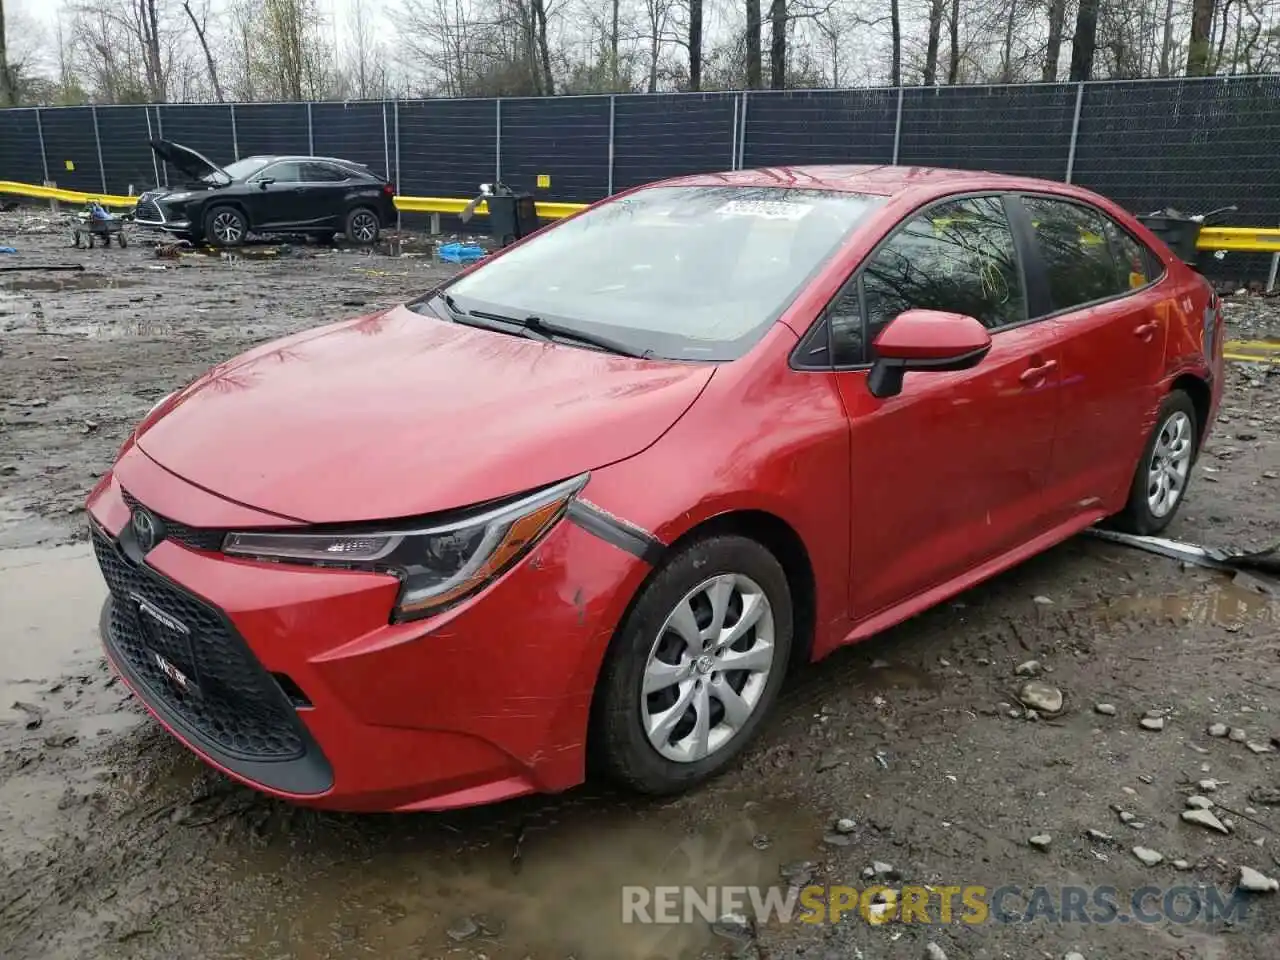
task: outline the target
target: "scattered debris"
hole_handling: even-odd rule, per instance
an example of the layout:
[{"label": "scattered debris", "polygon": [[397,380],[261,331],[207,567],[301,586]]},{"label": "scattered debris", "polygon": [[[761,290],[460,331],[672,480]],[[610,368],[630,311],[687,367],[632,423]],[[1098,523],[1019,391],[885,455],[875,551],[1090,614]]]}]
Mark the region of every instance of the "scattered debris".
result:
[{"label": "scattered debris", "polygon": [[1248,798],[1251,802],[1266,806],[1280,806],[1280,788],[1268,787],[1263,786],[1252,789],[1248,794]]},{"label": "scattered debris", "polygon": [[1254,741],[1246,741],[1246,747],[1255,754],[1258,754],[1274,752],[1274,748],[1268,743],[1262,743]]},{"label": "scattered debris", "polygon": [[1214,805],[1213,801],[1203,796],[1194,795],[1186,798],[1186,807],[1189,809],[1200,809],[1207,810],[1211,809]]},{"label": "scattered debris", "polygon": [[1029,844],[1036,849],[1045,850],[1050,846],[1052,839],[1050,835],[1046,834],[1039,834],[1029,838]]},{"label": "scattered debris", "polygon": [[1246,866],[1240,866],[1239,871],[1238,888],[1247,892],[1262,893],[1273,893],[1280,889],[1280,881],[1269,877],[1256,870]]},{"label": "scattered debris", "polygon": [[947,960],[947,955],[942,947],[933,942],[927,942],[924,955],[925,960]]},{"label": "scattered debris", "polygon": [[855,830],[857,825],[854,819],[845,817],[837,819],[834,825],[836,832],[843,834],[851,833]]},{"label": "scattered debris", "polygon": [[479,935],[480,931],[479,927],[471,917],[462,917],[452,922],[446,930],[447,936],[455,942],[463,942],[474,938]]},{"label": "scattered debris", "polygon": [[719,937],[741,943],[749,942],[755,938],[754,926],[750,919],[743,914],[735,913],[729,913],[721,916],[711,924],[712,933]]},{"label": "scattered debris", "polygon": [[1053,605],[1054,601],[1049,597],[1041,595],[1033,596],[1033,602],[1039,605]]},{"label": "scattered debris", "polygon": [[1172,864],[1177,870],[1184,871],[1191,869],[1191,865],[1186,859],[1177,859],[1172,862]]},{"label": "scattered debris", "polygon": [[17,701],[13,704],[13,708],[27,714],[28,718],[25,724],[26,730],[35,730],[42,726],[46,709],[37,705],[21,701]]},{"label": "scattered debris", "polygon": [[1247,553],[1235,553],[1219,549],[1212,549],[1166,538],[1135,535],[1091,526],[1086,532],[1101,539],[1140,549],[1187,563],[1212,569],[1233,572],[1244,569],[1280,572],[1280,544],[1264,550]]},{"label": "scattered debris", "polygon": [[1090,828],[1085,832],[1089,838],[1097,842],[1106,843],[1114,842],[1113,836],[1102,831]]},{"label": "scattered debris", "polygon": [[1058,688],[1038,680],[1031,680],[1024,684],[1018,692],[1018,698],[1023,705],[1033,710],[1037,710],[1050,715],[1062,712],[1064,701],[1063,694]]},{"label": "scattered debris", "polygon": [[752,845],[754,849],[762,851],[769,849],[772,843],[771,838],[765,834],[756,834],[752,840]]},{"label": "scattered debris", "polygon": [[1139,722],[1141,727],[1148,730],[1155,731],[1160,731],[1164,729],[1165,723],[1165,719],[1159,716],[1155,717],[1147,716],[1143,716]]},{"label": "scattered debris", "polygon": [[1199,825],[1223,834],[1229,834],[1230,830],[1210,810],[1194,808],[1182,811],[1181,816],[1183,821]]},{"label": "scattered debris", "polygon": [[1136,846],[1131,849],[1134,856],[1147,866],[1155,866],[1163,862],[1164,858],[1162,854],[1152,849],[1140,846]]},{"label": "scattered debris", "polygon": [[1020,676],[1038,676],[1042,671],[1042,665],[1040,661],[1036,660],[1029,660],[1018,665],[1015,669],[1015,675]]},{"label": "scattered debris", "polygon": [[1093,706],[1096,713],[1106,716],[1115,716],[1117,713],[1117,709],[1113,704],[1104,702],[1102,703],[1097,703]]},{"label": "scattered debris", "polygon": [[1219,738],[1223,738],[1227,737],[1229,730],[1228,725],[1221,723],[1213,723],[1207,728],[1207,732],[1210,737]]},{"label": "scattered debris", "polygon": [[1245,742],[1247,739],[1247,733],[1243,729],[1237,728],[1232,728],[1229,733],[1229,739],[1234,742],[1241,743]]}]

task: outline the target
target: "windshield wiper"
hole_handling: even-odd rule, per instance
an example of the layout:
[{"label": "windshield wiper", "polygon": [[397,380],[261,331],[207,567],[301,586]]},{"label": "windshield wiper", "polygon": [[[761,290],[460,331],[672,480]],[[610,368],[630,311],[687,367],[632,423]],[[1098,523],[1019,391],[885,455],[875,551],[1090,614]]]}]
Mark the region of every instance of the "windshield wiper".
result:
[{"label": "windshield wiper", "polygon": [[522,319],[495,314],[473,311],[472,315],[517,325],[541,339],[557,338],[590,346],[612,353],[635,358],[648,358],[653,355],[652,350],[638,351],[634,348],[614,339],[549,322],[533,314]]},{"label": "windshield wiper", "polygon": [[522,335],[545,342],[557,338],[579,343],[609,352],[629,357],[645,359],[653,356],[653,350],[638,351],[632,347],[616,340],[548,322],[537,316],[533,315],[520,319],[500,314],[478,311],[467,311],[461,308],[450,294],[443,292],[438,295],[456,322],[502,332],[509,332],[488,323],[476,323],[475,320],[490,321],[513,325],[520,328]]}]

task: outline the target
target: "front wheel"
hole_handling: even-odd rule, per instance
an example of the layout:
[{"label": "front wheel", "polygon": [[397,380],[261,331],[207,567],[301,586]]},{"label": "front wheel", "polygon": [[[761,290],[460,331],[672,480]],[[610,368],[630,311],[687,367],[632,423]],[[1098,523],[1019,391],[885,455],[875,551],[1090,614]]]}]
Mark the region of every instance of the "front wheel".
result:
[{"label": "front wheel", "polygon": [[602,671],[593,717],[593,760],[615,781],[645,794],[666,794],[683,790],[722,772],[748,744],[775,701],[785,675],[792,642],[792,602],[786,575],[776,558],[756,540],[728,534],[693,542],[672,556],[644,588],[614,640]]},{"label": "front wheel", "polygon": [[369,209],[361,207],[351,210],[347,215],[345,227],[345,233],[348,240],[354,244],[367,245],[375,243],[380,235],[380,223],[376,213]]},{"label": "front wheel", "polygon": [[204,234],[213,245],[221,247],[236,247],[243,243],[249,229],[244,215],[235,208],[222,205],[209,211],[205,219]]},{"label": "front wheel", "polygon": [[1173,519],[1184,498],[1198,446],[1198,426],[1196,409],[1189,396],[1180,389],[1169,394],[1161,404],[1152,433],[1148,440],[1132,481],[1128,502],[1124,510],[1113,519],[1113,526],[1123,531],[1141,535],[1154,535],[1164,530]]}]

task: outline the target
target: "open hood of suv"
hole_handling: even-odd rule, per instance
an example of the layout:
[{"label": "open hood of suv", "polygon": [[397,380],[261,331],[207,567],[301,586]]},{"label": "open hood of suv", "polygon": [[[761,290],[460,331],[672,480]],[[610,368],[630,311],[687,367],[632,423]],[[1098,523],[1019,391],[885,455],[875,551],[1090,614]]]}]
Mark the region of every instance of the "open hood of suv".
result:
[{"label": "open hood of suv", "polygon": [[156,139],[150,142],[151,148],[159,158],[187,176],[199,180],[213,173],[220,182],[229,183],[233,180],[224,169],[193,149],[170,141]]}]

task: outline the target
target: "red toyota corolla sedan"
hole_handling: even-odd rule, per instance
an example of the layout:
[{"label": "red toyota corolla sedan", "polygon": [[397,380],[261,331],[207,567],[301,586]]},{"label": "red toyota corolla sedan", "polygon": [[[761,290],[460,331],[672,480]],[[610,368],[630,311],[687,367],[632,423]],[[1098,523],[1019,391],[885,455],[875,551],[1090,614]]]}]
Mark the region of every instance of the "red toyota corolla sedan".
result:
[{"label": "red toyota corolla sedan", "polygon": [[1113,202],[1065,184],[938,169],[809,166],[686,177],[621,194],[507,249],[403,307],[297,334],[227,362],[156,405],[88,499],[93,544],[111,592],[101,627],[109,661],[162,724],[208,762],[252,786],[295,801],[348,810],[438,810],[577,785],[593,767],[644,793],[676,792],[729,766],[773,707],[788,668],[869,636],[1105,519],[1142,534],[1160,531],[1175,514],[1222,393],[1221,315],[1212,287]]}]

